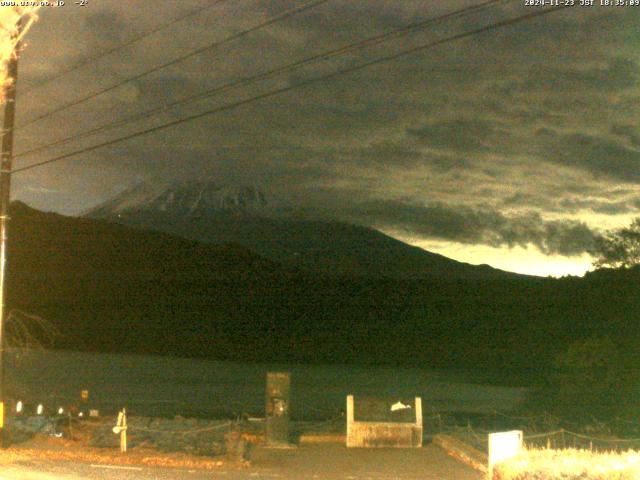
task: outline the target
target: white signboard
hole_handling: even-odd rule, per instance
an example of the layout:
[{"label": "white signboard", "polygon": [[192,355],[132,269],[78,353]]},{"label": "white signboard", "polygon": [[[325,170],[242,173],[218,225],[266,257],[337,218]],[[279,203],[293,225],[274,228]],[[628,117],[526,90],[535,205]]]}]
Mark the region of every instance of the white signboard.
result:
[{"label": "white signboard", "polygon": [[509,431],[507,432],[492,433],[488,435],[488,448],[489,478],[492,478],[493,470],[494,465],[498,463],[518,455],[522,449],[523,441],[523,431]]}]

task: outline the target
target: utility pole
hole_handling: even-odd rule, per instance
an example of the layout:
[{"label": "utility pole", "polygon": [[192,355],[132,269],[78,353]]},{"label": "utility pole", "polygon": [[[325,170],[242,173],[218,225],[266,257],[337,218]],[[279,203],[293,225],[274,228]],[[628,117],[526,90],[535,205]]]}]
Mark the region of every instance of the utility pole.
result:
[{"label": "utility pole", "polygon": [[16,42],[15,46],[7,66],[7,84],[5,88],[5,104],[4,121],[2,133],[2,149],[0,153],[0,447],[6,447],[5,412],[6,408],[5,401],[5,348],[6,344],[4,328],[6,313],[6,267],[7,229],[10,199],[10,189],[13,153],[13,137],[18,67],[17,59],[20,46],[18,39],[22,28],[22,22],[20,18],[11,36],[12,43]]}]

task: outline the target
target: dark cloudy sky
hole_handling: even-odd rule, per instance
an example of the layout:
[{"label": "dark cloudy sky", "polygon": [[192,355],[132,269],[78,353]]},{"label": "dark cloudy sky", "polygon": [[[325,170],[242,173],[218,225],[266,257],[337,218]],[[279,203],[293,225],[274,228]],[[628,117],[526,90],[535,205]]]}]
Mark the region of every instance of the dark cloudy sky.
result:
[{"label": "dark cloudy sky", "polygon": [[[14,196],[38,208],[75,215],[109,198],[135,183],[208,178],[225,185],[256,185],[274,202],[293,205],[324,216],[368,225],[416,245],[464,261],[489,264],[508,270],[546,275],[584,272],[591,262],[585,251],[598,231],[623,225],[640,212],[640,90],[638,82],[640,59],[640,7],[594,7],[571,8],[444,45],[232,110],[14,175]],[[21,125],[51,110],[268,19],[273,15],[312,0],[227,0],[194,17],[37,89],[33,87],[76,62],[204,5],[205,1],[88,0],[88,5],[41,9],[39,22],[30,30],[20,64],[17,124]],[[225,83],[367,37],[474,4],[480,0],[330,0],[324,4],[174,66],[153,73],[96,98],[17,130],[17,153]],[[18,168],[56,155],[308,79],[368,60],[540,9],[512,1],[389,42],[172,110],[148,120],[14,161]]]}]

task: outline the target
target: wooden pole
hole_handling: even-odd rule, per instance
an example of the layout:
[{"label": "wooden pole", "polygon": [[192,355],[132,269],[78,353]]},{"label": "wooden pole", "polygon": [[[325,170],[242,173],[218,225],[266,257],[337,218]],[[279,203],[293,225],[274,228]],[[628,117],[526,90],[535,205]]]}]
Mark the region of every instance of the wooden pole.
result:
[{"label": "wooden pole", "polygon": [[[6,444],[5,419],[5,348],[6,344],[4,326],[6,319],[6,257],[7,229],[10,198],[10,187],[13,153],[13,137],[15,113],[16,89],[18,70],[17,54],[21,43],[17,41],[15,47],[7,65],[7,83],[5,89],[5,107],[2,137],[2,150],[0,154],[0,447],[4,448]],[[19,37],[22,29],[22,22],[20,18],[11,36],[12,41],[16,41]]]}]

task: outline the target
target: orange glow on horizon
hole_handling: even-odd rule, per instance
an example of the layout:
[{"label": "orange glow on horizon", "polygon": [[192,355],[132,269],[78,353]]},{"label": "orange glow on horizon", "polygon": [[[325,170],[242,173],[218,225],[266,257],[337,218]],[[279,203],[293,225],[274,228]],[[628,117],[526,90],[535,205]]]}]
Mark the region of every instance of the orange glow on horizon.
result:
[{"label": "orange glow on horizon", "polygon": [[471,245],[454,242],[431,240],[421,240],[413,238],[406,238],[388,233],[396,238],[425,250],[443,255],[454,260],[475,265],[487,264],[498,269],[528,275],[561,277],[567,275],[582,276],[588,271],[592,269],[592,258],[587,254],[570,257],[558,255],[546,255],[532,246],[528,248],[518,247],[493,247],[485,245]]}]

